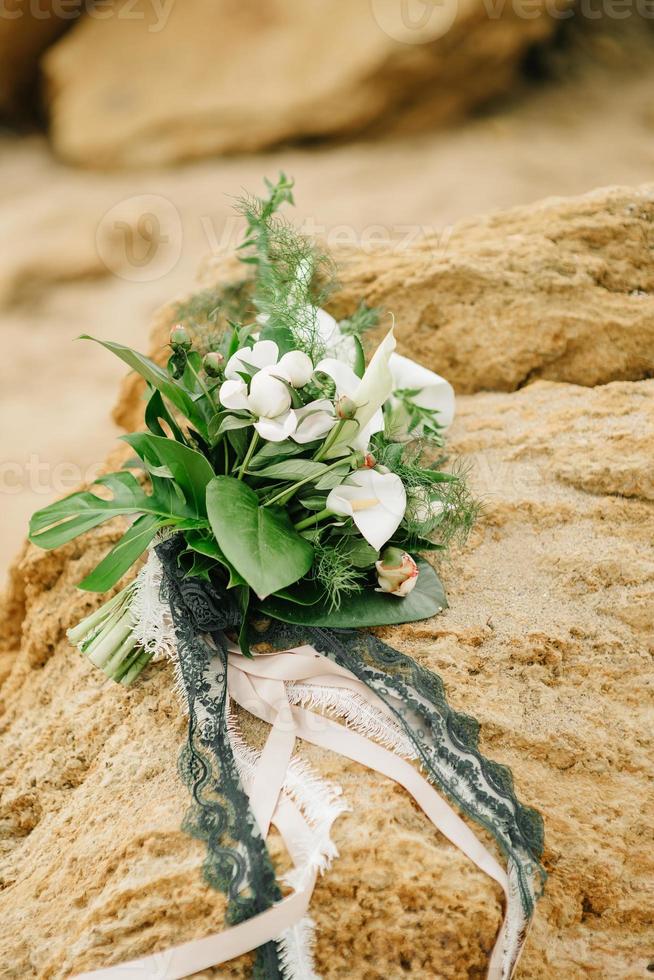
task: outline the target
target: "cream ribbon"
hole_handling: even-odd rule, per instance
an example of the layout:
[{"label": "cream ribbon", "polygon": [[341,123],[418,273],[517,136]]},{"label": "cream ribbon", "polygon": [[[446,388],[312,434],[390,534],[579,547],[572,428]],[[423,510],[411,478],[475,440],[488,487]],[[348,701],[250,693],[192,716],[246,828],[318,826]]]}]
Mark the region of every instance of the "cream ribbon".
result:
[{"label": "cream ribbon", "polygon": [[76,980],[146,980],[177,980],[228,961],[280,937],[286,930],[298,924],[307,912],[317,876],[317,868],[303,865],[297,842],[312,832],[301,812],[283,790],[287,769],[294,750],[296,737],[338,753],[394,780],[408,791],[437,829],[478,867],[501,886],[507,899],[507,911],[489,963],[488,980],[509,980],[518,959],[507,950],[507,925],[514,901],[506,872],[460,817],[411,764],[375,742],[322,715],[288,702],[286,683],[294,681],[307,685],[347,688],[389,715],[389,709],[363,682],[307,645],[287,651],[257,655],[251,659],[243,657],[236,647],[230,647],[228,658],[228,689],[230,697],[244,709],[272,726],[249,789],[250,804],[265,840],[271,824],[275,824],[299,873],[299,887],[268,910],[217,934],[112,967],[76,975]]}]

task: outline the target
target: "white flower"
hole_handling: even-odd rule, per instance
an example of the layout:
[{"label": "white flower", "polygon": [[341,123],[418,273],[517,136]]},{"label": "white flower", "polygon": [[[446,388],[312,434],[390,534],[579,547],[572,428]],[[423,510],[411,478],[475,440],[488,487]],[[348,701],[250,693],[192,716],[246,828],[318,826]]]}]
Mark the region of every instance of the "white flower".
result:
[{"label": "white flower", "polygon": [[417,564],[409,554],[397,548],[389,547],[383,553],[380,560],[375,563],[377,572],[379,587],[376,591],[403,597],[407,596],[413,589],[417,583],[419,571]]},{"label": "white flower", "polygon": [[251,380],[248,399],[248,408],[254,415],[273,419],[288,412],[291,406],[291,396],[285,383],[272,375],[269,369],[262,369]]},{"label": "white flower", "polygon": [[284,354],[276,366],[273,371],[274,375],[286,379],[294,388],[302,388],[308,383],[313,374],[313,365],[309,356],[304,352],[297,350],[293,350]]},{"label": "white flower", "polygon": [[[403,356],[393,353],[390,358],[389,365],[393,380],[393,389],[419,389],[419,393],[411,398],[415,405],[433,411],[437,411],[436,421],[445,428],[452,423],[455,412],[455,401],[454,390],[448,381],[433,372]],[[422,426],[418,426],[411,435],[420,436]],[[394,408],[400,407],[397,399],[391,399]]]},{"label": "white flower", "polygon": [[221,404],[226,408],[236,410],[243,410],[249,408],[248,390],[246,383],[240,378],[224,381],[219,390],[219,399]]},{"label": "white flower", "polygon": [[360,532],[372,547],[378,550],[392,537],[402,521],[406,507],[406,493],[402,480],[394,473],[380,473],[376,470],[364,469],[353,473],[346,481],[332,490],[326,501],[326,509],[337,515],[351,517]]},{"label": "white flower", "polygon": [[297,426],[291,437],[298,443],[303,444],[324,438],[331,430],[335,424],[334,407],[328,399],[318,399],[293,412],[297,421]]},{"label": "white flower", "polygon": [[384,429],[382,406],[393,390],[393,381],[389,367],[389,359],[395,347],[395,338],[391,329],[375,352],[363,376],[360,380],[351,368],[339,361],[331,358],[322,359],[316,367],[316,372],[324,372],[335,381],[338,398],[345,396],[352,400],[357,407],[354,419],[344,424],[338,437],[329,451],[328,457],[342,455],[349,448],[365,452],[371,435]]},{"label": "white flower", "polygon": [[273,340],[256,341],[252,348],[240,348],[229,360],[225,368],[225,378],[229,380],[239,378],[241,374],[252,375],[252,366],[259,370],[277,364],[279,357],[279,347]]},{"label": "white flower", "polygon": [[[279,442],[288,438],[295,430],[297,423],[296,415],[291,409],[291,396],[285,382],[274,376],[274,361],[272,365],[265,365],[253,376],[249,386],[239,377],[226,380],[221,386],[219,392],[219,400],[225,408],[233,410],[246,410],[256,417],[254,428],[262,438],[272,442]],[[263,342],[256,343],[252,351],[244,349],[249,356],[253,351],[260,362],[274,354],[276,360],[277,345],[272,342]],[[267,348],[261,349],[263,345],[270,343],[275,348],[274,352]]]},{"label": "white flower", "polygon": [[254,423],[254,428],[262,438],[270,442],[280,442],[288,438],[294,433],[297,422],[294,411],[290,411],[285,414],[274,418],[261,417],[258,421]]}]

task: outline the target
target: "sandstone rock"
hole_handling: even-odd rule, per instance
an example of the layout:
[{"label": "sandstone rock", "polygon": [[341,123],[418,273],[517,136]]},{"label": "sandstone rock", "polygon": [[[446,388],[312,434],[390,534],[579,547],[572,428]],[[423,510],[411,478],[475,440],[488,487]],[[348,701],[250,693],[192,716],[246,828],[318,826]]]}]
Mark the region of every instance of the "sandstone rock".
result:
[{"label": "sandstone rock", "polygon": [[612,380],[649,378],[654,372],[654,184],[633,188],[603,189],[577,198],[552,198],[535,205],[462,222],[454,227],[448,240],[428,237],[404,250],[340,253],[343,289],[335,296],[333,313],[345,316],[361,299],[394,313],[401,351],[427,363],[451,381],[457,391],[512,390],[539,378],[596,386]]},{"label": "sandstone rock", "polygon": [[[511,4],[497,6],[497,17],[489,17],[481,0],[435,4],[421,17],[403,17],[396,0],[318,0],[306,5],[287,0],[188,0],[184,5],[114,0],[113,8],[103,5],[102,15],[84,19],[45,59],[46,95],[50,105],[52,136],[56,151],[69,161],[91,167],[149,166],[218,153],[256,150],[291,140],[347,135],[382,126],[387,129],[401,114],[403,126],[431,126],[451,120],[510,88],[528,46],[551,35],[556,24],[543,3],[526,18],[517,17]],[[118,50],[133,69],[116,76],[114,53]]]},{"label": "sandstone rock", "polygon": [[[579,197],[549,199],[531,206],[466,221],[454,226],[445,245],[443,238],[427,238],[403,248],[342,249],[336,252],[341,284],[328,309],[339,318],[351,314],[362,299],[393,314],[400,351],[430,366],[451,381],[458,393],[517,389],[538,377],[590,386],[621,379],[634,380],[654,375],[654,183],[635,188],[606,188]],[[232,257],[207,261],[202,280],[214,307],[228,286],[230,297],[244,282],[245,268]],[[135,426],[140,408],[136,392],[143,390],[138,377],[128,377],[115,416],[120,425]],[[172,323],[179,317],[180,303],[174,303],[158,312],[153,328],[152,349],[162,355]],[[389,325],[385,317],[372,341]]]},{"label": "sandstone rock", "polygon": [[62,33],[79,12],[79,0],[69,0],[64,4],[49,0],[43,0],[37,4],[26,3],[22,0],[5,0],[0,18],[0,117],[11,117],[24,115],[36,81],[39,56]]},{"label": "sandstone rock", "polygon": [[[649,614],[654,596],[654,562],[646,547],[654,529],[650,447],[654,436],[654,380],[589,388],[541,381],[515,393],[478,394],[461,398],[450,446],[468,462],[485,507],[469,545],[442,567],[451,609],[433,621],[382,631],[385,638],[442,674],[452,703],[482,721],[482,750],[512,767],[519,795],[544,814],[549,882],[518,970],[519,980],[581,980],[588,977],[635,978],[644,974],[652,925],[646,892],[652,873],[649,767],[651,740],[646,693],[653,647]],[[29,546],[14,569],[2,646],[8,675],[0,691],[3,708],[0,754],[3,764],[0,963],[2,978],[63,978],[220,929],[224,900],[201,880],[202,847],[179,830],[187,799],[174,765],[184,734],[184,715],[171,690],[172,672],[167,665],[154,666],[132,691],[107,683],[67,644],[63,632],[98,600],[73,588],[116,535],[106,528],[49,555]],[[341,856],[319,883],[311,909],[318,926],[317,966],[325,978],[482,977],[500,915],[499,891],[433,830],[400,789],[327,752],[311,748],[306,754],[325,775],[340,782],[355,811],[339,819],[334,832]],[[246,959],[205,976],[247,976]]]}]

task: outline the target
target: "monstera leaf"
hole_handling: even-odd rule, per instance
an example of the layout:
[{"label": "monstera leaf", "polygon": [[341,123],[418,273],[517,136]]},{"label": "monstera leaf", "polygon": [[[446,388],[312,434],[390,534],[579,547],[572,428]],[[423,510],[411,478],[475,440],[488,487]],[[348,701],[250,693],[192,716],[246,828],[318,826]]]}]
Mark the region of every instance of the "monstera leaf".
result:
[{"label": "monstera leaf", "polygon": [[89,576],[80,583],[80,587],[92,591],[105,591],[113,586],[147,547],[159,529],[166,526],[182,529],[207,527],[205,504],[206,487],[214,474],[207,460],[199,453],[172,440],[144,433],[124,437],[145,463],[150,475],[153,492],[147,493],[132,473],[124,471],[101,477],[94,485],[105,488],[111,495],[102,497],[90,490],[75,493],[35,513],[30,523],[30,541],[46,549],[53,549],[118,516],[135,516],[136,521],[114,548]]}]

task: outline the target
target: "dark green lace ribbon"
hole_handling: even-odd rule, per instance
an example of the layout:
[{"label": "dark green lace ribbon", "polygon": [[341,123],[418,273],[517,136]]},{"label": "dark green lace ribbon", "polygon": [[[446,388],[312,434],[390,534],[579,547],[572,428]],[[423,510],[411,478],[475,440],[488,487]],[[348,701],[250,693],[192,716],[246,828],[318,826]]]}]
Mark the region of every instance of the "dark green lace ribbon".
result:
[{"label": "dark green lace ribbon", "polygon": [[[179,674],[189,708],[188,740],[180,759],[180,771],[193,797],[183,828],[207,844],[204,875],[211,887],[221,890],[228,898],[227,922],[234,925],[268,909],[282,897],[265,841],[260,833],[238,774],[227,730],[227,659],[225,631],[240,629],[241,613],[234,598],[206,582],[183,577],[178,561],[180,542],[173,537],[156,548],[164,568],[164,599],[170,604],[177,640]],[[539,813],[517,801],[509,768],[484,757],[478,749],[479,724],[471,717],[455,712],[447,702],[440,677],[366,632],[290,626],[273,620],[266,631],[253,636],[253,642],[265,642],[278,651],[308,644],[365,683],[385,704],[410,741],[425,777],[493,836],[507,860],[509,882],[522,913],[520,920],[508,925],[512,946],[518,950],[546,876],[540,863],[543,845],[543,823]],[[256,951],[254,976],[272,980],[283,977],[277,944],[272,941]]]}]

